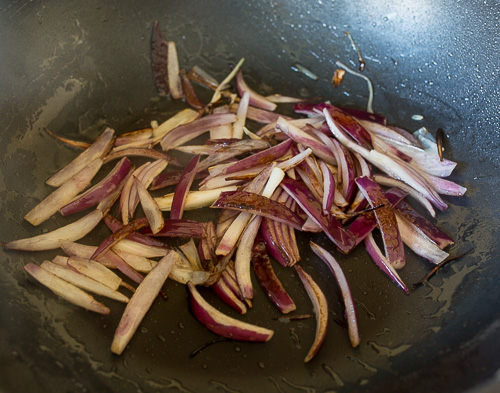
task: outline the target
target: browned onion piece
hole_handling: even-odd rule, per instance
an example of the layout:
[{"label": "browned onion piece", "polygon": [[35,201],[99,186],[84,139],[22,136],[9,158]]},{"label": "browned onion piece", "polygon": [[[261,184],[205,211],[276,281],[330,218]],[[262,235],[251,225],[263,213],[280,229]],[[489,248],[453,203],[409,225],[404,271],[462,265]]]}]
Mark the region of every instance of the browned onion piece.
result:
[{"label": "browned onion piece", "polygon": [[174,193],[170,214],[170,219],[181,219],[183,214],[185,202],[197,171],[200,156],[198,155],[192,158],[187,165],[184,170],[180,178]]}]

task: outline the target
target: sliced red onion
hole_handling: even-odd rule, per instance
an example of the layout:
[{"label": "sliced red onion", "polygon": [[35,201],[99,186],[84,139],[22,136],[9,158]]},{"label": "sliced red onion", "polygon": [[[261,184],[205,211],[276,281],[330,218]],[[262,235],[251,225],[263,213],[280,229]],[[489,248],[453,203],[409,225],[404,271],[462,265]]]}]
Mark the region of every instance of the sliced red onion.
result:
[{"label": "sliced red onion", "polygon": [[260,152],[252,155],[237,162],[227,167],[223,170],[223,173],[228,174],[232,173],[237,172],[246,168],[269,163],[273,161],[277,160],[282,157],[287,153],[291,146],[292,140],[287,140],[275,146]]},{"label": "sliced red onion", "polygon": [[149,140],[153,135],[153,128],[145,128],[122,134],[116,137],[113,147],[116,147],[124,145],[128,145],[131,143]]},{"label": "sliced red onion", "polygon": [[[155,190],[178,184],[183,171],[166,171],[161,173],[153,180],[149,189],[151,190]],[[205,178],[208,174],[205,172],[198,172],[195,176],[195,180]]]},{"label": "sliced red onion", "polygon": [[397,213],[400,217],[413,224],[414,228],[422,233],[432,241],[437,244],[439,248],[443,249],[452,244],[454,244],[453,240],[447,235],[415,210],[405,201],[400,201],[396,204],[394,204]]},{"label": "sliced red onion", "polygon": [[230,123],[234,123],[237,119],[236,115],[229,113],[223,113],[219,114],[211,114],[186,124],[181,125],[170,131],[161,139],[162,150],[167,151],[183,144],[189,141],[215,127]]},{"label": "sliced red onion", "polygon": [[[157,237],[180,237],[203,238],[207,236],[206,231],[207,225],[211,223],[200,222],[191,220],[181,219],[169,219],[165,220],[163,228],[157,233],[153,234],[150,227],[146,227],[141,230],[141,234],[149,236],[153,235]],[[131,239],[130,235],[128,239]]]},{"label": "sliced red onion", "polygon": [[148,223],[147,219],[144,216],[143,218],[137,219],[122,227],[121,229],[104,239],[93,254],[90,259],[95,259],[108,251],[121,240],[125,238],[132,233],[147,225]]},{"label": "sliced red onion", "polygon": [[[354,198],[348,210],[348,213],[353,213],[358,212],[362,210],[367,206],[367,202],[362,192],[358,189]],[[352,152],[353,156],[356,160],[358,164],[358,176],[365,176],[372,177],[372,173],[370,168],[365,159],[355,152]]]},{"label": "sliced red onion", "polygon": [[396,271],[392,265],[390,264],[382,253],[375,241],[372,234],[370,233],[364,238],[364,244],[367,251],[370,256],[375,263],[381,270],[385,274],[400,288],[407,294],[409,294],[409,290]]},{"label": "sliced red onion", "polygon": [[162,287],[176,262],[178,255],[175,251],[171,251],[165,256],[164,256],[139,285],[126,307],[119,324],[115,332],[111,347],[111,351],[116,354],[120,355],[130,341],[156,297],[157,297]]},{"label": "sliced red onion", "polygon": [[61,208],[60,213],[64,216],[69,215],[84,210],[97,204],[103,199],[117,189],[129,173],[131,166],[131,162],[128,158],[124,157],[105,178],[84,193],[80,195],[72,201]]},{"label": "sliced red onion", "polygon": [[177,127],[181,125],[190,123],[198,118],[202,115],[198,112],[190,108],[187,108],[180,111],[173,116],[162,123],[157,127],[153,129],[153,140],[155,143],[159,141],[168,133]]},{"label": "sliced red onion", "polygon": [[237,120],[233,123],[232,138],[242,139],[244,133],[243,129],[245,125],[249,103],[250,97],[250,93],[246,90],[242,95],[237,111],[236,116],[237,114]]},{"label": "sliced red onion", "polygon": [[110,309],[101,303],[95,300],[93,297],[82,290],[31,262],[24,266],[24,268],[30,275],[57,295],[66,300],[85,309],[106,315],[110,313]]},{"label": "sliced red onion", "polygon": [[189,79],[209,89],[214,90],[218,87],[219,84],[215,78],[214,78],[200,67],[195,65],[188,71],[187,75]]},{"label": "sliced red onion", "polygon": [[355,118],[343,110],[328,103],[311,104],[309,103],[299,103],[294,105],[294,111],[298,113],[309,114],[317,114],[317,112],[327,110],[332,118],[360,145],[367,149],[373,148],[370,134],[365,129]]},{"label": "sliced red onion", "polygon": [[311,241],[310,245],[312,249],[327,265],[335,277],[340,288],[345,306],[345,314],[348,326],[349,337],[352,347],[357,347],[360,343],[360,339],[355,304],[353,296],[348,282],[340,265],[330,253],[318,245]]},{"label": "sliced red onion", "polygon": [[468,189],[456,183],[449,180],[434,176],[427,173],[421,172],[422,175],[430,184],[436,191],[438,193],[442,195],[457,196],[463,196]]},{"label": "sliced red onion", "polygon": [[161,247],[153,246],[140,243],[125,238],[121,240],[113,246],[113,250],[119,251],[123,251],[127,252],[131,254],[142,256],[146,258],[150,258],[163,257],[168,253],[170,249],[165,247],[166,246]]},{"label": "sliced red onion", "polygon": [[203,285],[205,286],[210,285],[209,280],[211,276],[210,272],[196,270],[191,267],[185,267],[176,265],[172,271],[169,277],[173,280],[179,283],[184,285],[189,282],[193,282],[193,284],[198,285]]},{"label": "sliced red onion", "polygon": [[320,168],[322,172],[323,178],[323,196],[322,207],[324,212],[330,212],[332,208],[334,201],[334,196],[336,189],[336,185],[335,180],[332,173],[326,164],[322,161],[320,161]]},{"label": "sliced red onion", "polygon": [[333,144],[335,145],[338,152],[337,159],[340,169],[339,173],[342,181],[342,193],[346,201],[349,202],[352,198],[355,188],[354,178],[356,177],[356,171],[354,162],[351,155],[347,149],[340,143],[334,139],[332,139]]},{"label": "sliced red onion", "polygon": [[336,161],[333,154],[324,144],[292,124],[292,123],[280,117],[276,125],[277,128],[283,132],[297,143],[299,143],[312,149],[313,153],[318,157],[330,164],[335,165]]},{"label": "sliced red onion", "polygon": [[76,286],[84,290],[94,293],[98,295],[107,297],[111,299],[126,303],[129,301],[128,297],[117,291],[101,283],[66,266],[62,266],[49,261],[45,261],[39,266],[43,269]]},{"label": "sliced red onion", "polygon": [[156,160],[162,160],[173,165],[177,166],[181,166],[180,162],[175,158],[157,150],[148,148],[135,147],[137,148],[128,148],[111,153],[107,155],[104,159],[104,163],[107,163],[116,159],[120,159],[124,157],[141,157],[148,158]]},{"label": "sliced red onion", "polygon": [[274,270],[268,256],[265,242],[261,240],[257,240],[253,246],[252,259],[251,259],[253,270],[262,288],[272,302],[281,312],[285,314],[295,310],[297,307],[281,283]]},{"label": "sliced red onion", "polygon": [[153,234],[157,233],[162,229],[164,225],[164,221],[162,213],[153,198],[140,181],[139,182],[136,178],[135,183],[143,210]]},{"label": "sliced red onion", "polygon": [[430,261],[431,263],[438,264],[446,259],[449,255],[448,253],[442,250],[432,241],[420,231],[416,227],[414,224],[401,218],[401,216],[396,212],[397,223],[404,243],[414,252],[418,255]]},{"label": "sliced red onion", "polygon": [[281,95],[282,94],[273,94],[265,97],[268,100],[274,103],[295,103],[302,102],[306,101],[306,99]]},{"label": "sliced red onion", "polygon": [[392,187],[396,187],[406,192],[411,196],[425,208],[429,213],[433,217],[437,216],[432,205],[427,198],[413,188],[409,186],[403,182],[384,175],[374,175],[373,178],[374,181],[383,186]]},{"label": "sliced red onion", "polygon": [[363,120],[359,120],[359,123],[364,127],[371,133],[377,136],[388,138],[392,140],[403,144],[410,145],[415,145],[414,138],[404,135],[400,132],[396,131],[393,129],[379,123]]},{"label": "sliced red onion", "polygon": [[[377,226],[377,220],[373,211],[358,215],[349,227],[348,232],[352,234],[355,239],[355,244],[356,246],[363,241],[366,236]],[[384,194],[393,207],[402,201],[406,197],[406,193],[396,188],[394,188],[389,190]]]},{"label": "sliced red onion", "polygon": [[262,124],[269,124],[277,121],[280,116],[288,120],[292,120],[292,118],[278,113],[263,109],[254,107],[250,105],[247,112],[247,118]]},{"label": "sliced red onion", "polygon": [[306,363],[312,360],[318,352],[322,345],[326,337],[328,322],[328,305],[326,297],[320,288],[310,275],[305,272],[299,265],[295,265],[295,269],[306,290],[307,293],[312,302],[316,318],[316,327],[315,338],[311,346],[309,351],[304,360]]},{"label": "sliced red onion", "polygon": [[243,297],[249,299],[253,299],[253,290],[250,272],[251,268],[251,262],[253,246],[261,224],[262,217],[254,216],[250,221],[244,231],[242,232],[236,252],[234,262],[236,277]]},{"label": "sliced red onion", "polygon": [[[187,196],[184,206],[184,210],[192,210],[200,208],[209,206],[219,197],[222,192],[234,191],[238,188],[235,186],[228,186],[220,188],[208,190],[198,191],[190,191]],[[159,207],[163,211],[170,211],[171,209],[173,198],[173,193],[164,196],[155,198],[155,200]]]},{"label": "sliced red onion", "polygon": [[142,273],[146,273],[150,272],[157,262],[140,255],[131,254],[131,253],[120,250],[115,247],[111,250],[120,258],[135,271]]},{"label": "sliced red onion", "polygon": [[33,225],[36,226],[47,220],[49,218],[69,202],[80,192],[85,189],[102,166],[102,159],[96,159],[68,180],[64,182],[61,186],[50,194],[25,215],[25,219]]},{"label": "sliced red onion", "polygon": [[141,174],[152,162],[146,162],[138,168],[133,171],[124,184],[120,198],[120,208],[121,216],[123,224],[127,225],[129,221],[133,217],[136,207],[138,203],[135,202],[135,198],[137,195],[137,191],[135,188],[135,178]]},{"label": "sliced red onion", "polygon": [[341,131],[332,118],[326,108],[324,112],[327,122],[332,132],[339,141],[347,147],[361,155],[365,159],[392,177],[403,181],[411,187],[425,196],[432,203],[441,210],[445,210],[447,205],[434,191],[429,184],[410,167],[409,167],[402,161],[388,157],[381,153],[375,150],[367,150],[349,140],[345,134]]},{"label": "sliced red onion", "polygon": [[216,334],[230,339],[242,341],[265,342],[270,340],[274,333],[273,331],[268,329],[240,321],[230,317],[222,313],[208,303],[201,295],[192,283],[188,281],[187,285],[190,301],[190,308],[196,319],[207,328]]},{"label": "sliced red onion", "polygon": [[246,314],[248,309],[245,303],[238,298],[233,291],[223,279],[219,279],[216,283],[211,286],[211,288],[218,297],[227,304],[241,314]]},{"label": "sliced red onion", "polygon": [[192,158],[187,165],[184,170],[178,183],[174,193],[170,214],[170,219],[181,219],[183,214],[185,202],[189,193],[190,188],[192,184],[197,171],[197,167],[199,162],[200,156],[198,155]]},{"label": "sliced red onion", "polygon": [[167,69],[168,49],[167,41],[163,37],[157,20],[155,20],[153,26],[152,34],[150,42],[150,51],[152,71],[154,80],[154,84],[157,90],[158,94],[163,96],[167,95],[169,91],[168,82],[168,73]]},{"label": "sliced red onion", "polygon": [[266,110],[273,111],[277,108],[276,104],[270,101],[263,96],[255,92],[255,91],[248,87],[243,77],[243,74],[240,70],[236,75],[236,79],[235,79],[238,92],[241,98],[245,92],[249,92],[249,101],[250,105]]},{"label": "sliced red onion", "polygon": [[210,104],[213,104],[220,100],[222,93],[222,91],[228,88],[229,86],[229,82],[234,78],[241,68],[244,62],[244,58],[241,58],[237,64],[233,67],[231,71],[226,77],[217,87],[214,93],[210,102]]},{"label": "sliced red onion", "polygon": [[103,284],[114,290],[118,289],[122,283],[122,279],[112,271],[101,263],[95,261],[90,259],[73,256],[67,258],[66,265],[78,272]]},{"label": "sliced red onion", "polygon": [[271,199],[258,194],[246,192],[247,191],[234,191],[221,193],[220,197],[210,206],[215,207],[250,212],[254,214],[266,217],[270,219],[290,225],[295,228],[302,229],[303,221],[299,216],[282,204]]},{"label": "sliced red onion", "polygon": [[395,215],[393,210],[390,206],[390,204],[379,185],[369,178],[365,176],[356,178],[356,182],[359,188],[363,193],[371,207],[374,209],[374,213],[381,232],[385,250],[385,255],[391,265],[397,269],[402,268],[405,264],[405,256],[403,242],[400,235]]},{"label": "sliced red onion", "polygon": [[261,225],[261,233],[266,244],[267,249],[270,255],[283,266],[287,266],[291,263],[288,256],[289,254],[287,251],[279,241],[274,224],[275,221],[264,218]]},{"label": "sliced red onion", "polygon": [[179,65],[176,46],[175,42],[171,41],[168,41],[167,44],[168,55],[167,59],[167,63],[168,83],[171,96],[175,99],[179,99],[183,97],[183,93],[181,80],[179,74]]},{"label": "sliced red onion", "polygon": [[330,215],[324,215],[321,204],[312,194],[303,183],[297,181],[290,178],[285,178],[282,182],[281,186],[290,194],[301,208],[322,228],[325,233],[339,249],[342,252],[348,252],[352,247],[354,243],[354,238],[347,232],[343,228],[336,218]]},{"label": "sliced red onion", "polygon": [[[142,244],[147,245],[158,247],[163,247],[169,249],[170,247],[161,241],[148,236],[144,236],[144,235],[140,233],[134,232],[127,237],[128,239]],[[104,216],[104,222],[109,229],[113,232],[120,230],[124,226],[120,221],[109,215]],[[151,234],[151,229],[146,226],[142,231],[147,234]]]},{"label": "sliced red onion", "polygon": [[58,187],[60,186],[96,159],[103,157],[113,145],[115,134],[114,129],[106,128],[96,140],[83,152],[68,164],[48,179],[47,178],[46,184],[54,187]]},{"label": "sliced red onion", "polygon": [[[233,125],[228,123],[220,126],[214,127],[210,129],[210,139],[214,139],[231,138],[233,133]],[[226,113],[231,113],[229,105],[225,105],[223,106],[217,107],[211,112],[215,114]]]},{"label": "sliced red onion", "polygon": [[93,229],[94,229],[101,220],[103,216],[102,212],[98,210],[94,210],[78,220],[72,223],[57,229],[53,231],[29,238],[14,240],[4,245],[5,248],[10,249],[29,251],[36,251],[49,250],[59,248],[59,242],[64,240],[69,241],[75,241],[80,239],[89,233]]},{"label": "sliced red onion", "polygon": [[[80,258],[89,259],[98,247],[85,245],[71,241],[60,241],[60,248],[69,256],[76,256]],[[116,269],[117,267],[114,262],[113,258],[109,258],[109,254],[107,253],[100,257],[97,261],[104,266],[108,268]]]}]

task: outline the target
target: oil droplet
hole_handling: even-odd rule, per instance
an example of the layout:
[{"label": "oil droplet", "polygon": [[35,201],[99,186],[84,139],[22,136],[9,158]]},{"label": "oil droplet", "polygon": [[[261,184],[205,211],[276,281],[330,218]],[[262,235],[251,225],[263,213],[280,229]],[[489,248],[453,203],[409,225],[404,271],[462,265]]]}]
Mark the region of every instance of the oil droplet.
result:
[{"label": "oil droplet", "polygon": [[377,369],[371,366],[357,358],[353,356],[346,354],[345,355],[346,357],[353,362],[361,366],[368,371],[369,371],[373,373],[377,373]]},{"label": "oil droplet", "polygon": [[402,353],[411,347],[411,345],[407,344],[403,344],[397,347],[393,348],[386,347],[379,345],[372,341],[367,342],[378,354],[382,356],[389,357],[398,355]]},{"label": "oil droplet", "polygon": [[160,341],[165,342],[166,341],[165,337],[160,334],[160,335],[157,336]]},{"label": "oil droplet", "polygon": [[141,327],[141,333],[147,333],[148,331],[149,330],[145,327]]},{"label": "oil droplet", "polygon": [[337,385],[341,387],[344,386],[344,383],[338,374],[329,366],[325,364],[323,364],[322,367],[325,372],[330,376]]},{"label": "oil droplet", "polygon": [[234,349],[235,352],[240,352],[241,351],[241,347],[237,346],[235,346]]},{"label": "oil droplet", "polygon": [[418,121],[422,121],[424,118],[423,116],[418,114],[415,114],[411,116],[412,120]]},{"label": "oil droplet", "polygon": [[262,362],[258,362],[258,364],[259,368],[264,369],[265,369],[265,364]]}]

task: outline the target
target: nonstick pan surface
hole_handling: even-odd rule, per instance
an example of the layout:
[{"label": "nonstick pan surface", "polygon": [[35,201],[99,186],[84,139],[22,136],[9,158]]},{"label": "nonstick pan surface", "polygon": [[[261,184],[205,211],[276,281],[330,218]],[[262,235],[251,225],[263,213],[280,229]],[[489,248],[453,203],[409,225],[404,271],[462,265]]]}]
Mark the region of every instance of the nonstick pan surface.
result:
[{"label": "nonstick pan surface", "polygon": [[[148,125],[151,120],[163,121],[181,106],[155,94],[149,63],[149,39],[153,20],[158,19],[166,37],[177,42],[181,65],[187,68],[197,64],[220,79],[237,60],[244,56],[247,81],[263,94],[278,93],[328,99],[334,103],[363,108],[367,99],[366,83],[348,75],[337,90],[329,84],[337,59],[356,68],[358,59],[344,31],[348,30],[360,47],[366,63],[365,74],[375,83],[375,111],[387,115],[389,122],[413,131],[424,125],[434,132],[441,126],[446,132],[445,155],[459,163],[451,179],[469,188],[464,198],[446,198],[451,208],[438,215],[438,224],[455,239],[454,254],[473,248],[473,252],[442,269],[429,283],[406,296],[384,277],[361,248],[348,258],[335,254],[344,267],[358,305],[362,343],[358,349],[351,349],[344,328],[332,322],[324,347],[309,365],[302,362],[314,335],[314,319],[284,323],[272,319],[278,314],[259,291],[246,320],[276,329],[273,339],[264,345],[223,341],[208,347],[190,359],[190,352],[214,338],[188,312],[185,288],[170,281],[164,288],[169,300],[157,299],[123,356],[114,356],[109,349],[123,306],[109,302],[111,316],[99,316],[73,307],[27,277],[22,266],[32,260],[39,263],[57,252],[25,253],[0,250],[0,391],[10,392],[201,392],[430,392],[463,392],[491,382],[500,365],[498,268],[500,211],[498,204],[500,79],[498,58],[500,8],[497,2],[409,1],[167,1],[72,1],[13,1],[0,4],[0,207],[1,211],[0,242],[42,233],[23,220],[24,214],[50,191],[43,181],[78,153],[60,145],[43,132],[44,127],[69,138],[90,141],[107,125],[122,133]],[[308,235],[299,238],[306,270],[316,279],[332,301],[332,319],[338,299],[328,272],[308,250]],[[294,273],[283,269],[278,272],[303,313],[312,313],[311,304]],[[416,282],[431,268],[426,262],[408,253],[408,265],[400,272],[406,283]],[[316,82],[291,67],[299,63],[321,77]],[[44,225],[48,231],[69,221],[57,215]],[[84,241],[94,245],[104,232],[89,235]],[[314,236],[317,243],[334,249],[326,238]]]}]

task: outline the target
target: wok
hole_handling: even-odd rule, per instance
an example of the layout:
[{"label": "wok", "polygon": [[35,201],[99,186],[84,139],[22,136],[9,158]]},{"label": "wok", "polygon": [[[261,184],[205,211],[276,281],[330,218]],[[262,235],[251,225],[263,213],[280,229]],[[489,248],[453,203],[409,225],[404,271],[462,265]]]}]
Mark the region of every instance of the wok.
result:
[{"label": "wok", "polygon": [[[343,31],[350,31],[366,60],[365,74],[375,83],[375,110],[388,116],[389,122],[413,131],[424,125],[434,132],[440,126],[446,131],[446,156],[460,163],[451,179],[469,187],[464,198],[447,198],[451,208],[439,215],[438,224],[455,238],[454,253],[473,248],[471,254],[446,266],[426,285],[406,296],[381,274],[362,249],[347,258],[340,257],[358,303],[362,345],[352,350],[342,327],[332,322],[324,347],[309,365],[302,362],[314,335],[314,319],[285,324],[272,319],[277,314],[260,292],[246,320],[275,328],[275,337],[266,345],[222,342],[208,347],[190,359],[189,352],[215,337],[196,322],[186,307],[185,288],[172,282],[166,285],[167,301],[158,298],[122,357],[113,356],[108,348],[123,308],[110,302],[111,316],[97,316],[66,303],[27,277],[22,268],[25,263],[55,256],[55,251],[30,254],[0,250],[0,390],[7,392],[153,392],[158,391],[307,392],[461,392],[483,388],[493,392],[500,363],[499,233],[500,210],[497,197],[500,137],[499,2],[435,0],[414,1],[190,1],[67,1],[61,2],[4,1],[0,7],[0,95],[1,99],[0,164],[1,242],[42,232],[21,219],[27,211],[49,191],[42,181],[77,153],[57,143],[41,131],[44,126],[65,137],[90,141],[107,125],[121,133],[148,125],[151,120],[163,120],[179,106],[155,94],[149,65],[149,39],[153,20],[159,19],[164,35],[178,44],[181,66],[199,65],[219,79],[227,73],[228,65],[244,57],[248,83],[263,94],[275,92],[321,98],[353,107],[364,108],[367,95],[365,82],[349,76],[337,90],[329,84],[336,59],[356,67],[357,57]],[[305,265],[332,300],[337,298],[329,274],[307,250],[307,236],[300,239]],[[279,271],[303,313],[313,312],[308,298],[291,271]],[[431,267],[411,254],[401,275],[408,284],[416,281]],[[316,82],[291,68],[297,62],[321,77]],[[56,216],[43,226],[49,230],[69,221]],[[98,235],[91,235],[84,241],[96,243]],[[316,240],[332,249],[325,237]],[[413,114],[425,117],[414,121]]]}]

